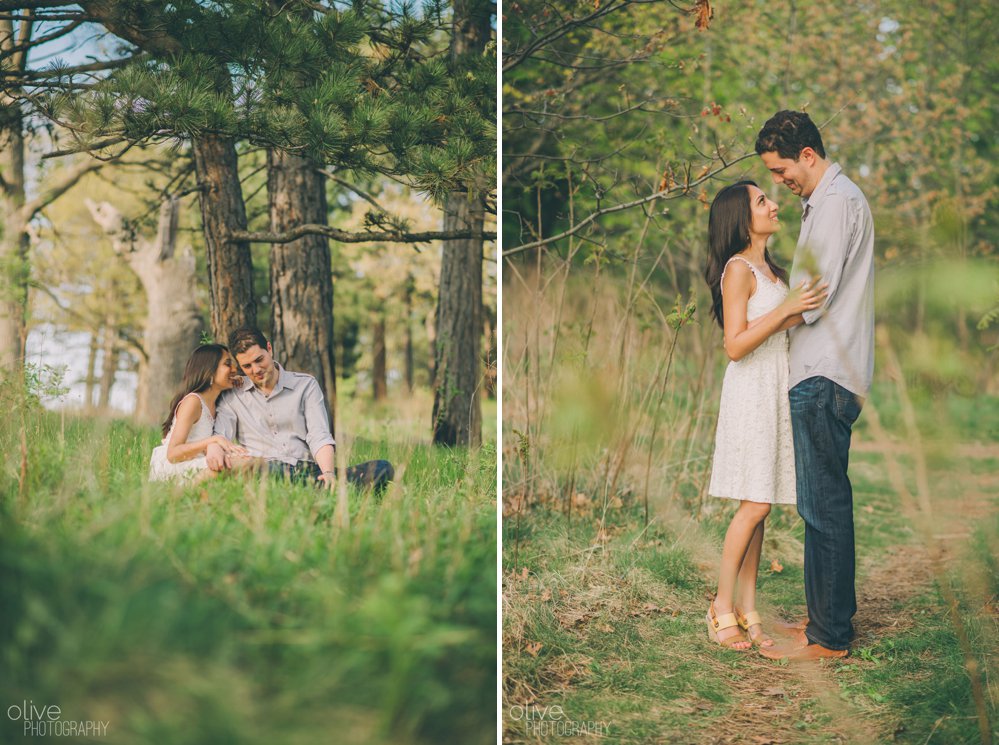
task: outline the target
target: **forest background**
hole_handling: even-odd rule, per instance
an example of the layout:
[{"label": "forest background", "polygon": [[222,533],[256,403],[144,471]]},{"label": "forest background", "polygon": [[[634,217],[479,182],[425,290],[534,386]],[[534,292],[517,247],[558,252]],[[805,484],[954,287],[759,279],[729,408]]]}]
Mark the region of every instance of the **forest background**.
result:
[{"label": "forest background", "polygon": [[[316,742],[335,729],[341,742],[490,742],[495,736],[495,538],[496,202],[495,6],[489,2],[353,3],[253,0],[163,2],[0,2],[0,399],[7,415],[0,427],[0,649],[5,671],[0,697],[20,713],[0,721],[3,742],[32,738],[28,705],[61,707],[63,721],[107,721],[105,742]],[[393,461],[397,478],[384,494],[225,478],[186,488],[147,482],[149,456],[192,349],[244,325],[259,325],[285,368],[314,375],[323,389],[335,433],[339,466],[379,457]]]},{"label": "forest background", "polygon": [[[504,739],[509,742],[553,741],[560,730],[604,742],[991,742],[996,735],[997,663],[999,384],[997,365],[999,302],[996,63],[997,21],[985,3],[953,1],[812,3],[616,2],[569,3],[519,0],[503,7],[503,385]],[[779,263],[789,267],[800,222],[799,200],[773,182],[753,151],[757,131],[775,111],[805,109],[821,128],[828,155],[866,193],[876,222],[876,381],[854,433],[850,470],[855,489],[859,581],[858,637],[850,660],[804,670],[726,653],[709,645],[703,624],[730,506],[705,497],[725,355],[702,276],[708,205],[723,184],[751,177],[779,204],[783,228],[770,243]],[[772,512],[759,584],[765,619],[802,615],[802,524],[793,510]]]}]

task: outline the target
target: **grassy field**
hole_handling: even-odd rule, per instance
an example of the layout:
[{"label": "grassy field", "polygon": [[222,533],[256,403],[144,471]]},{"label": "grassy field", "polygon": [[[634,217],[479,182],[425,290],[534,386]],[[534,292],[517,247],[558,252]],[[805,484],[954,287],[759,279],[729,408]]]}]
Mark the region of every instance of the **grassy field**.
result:
[{"label": "grassy field", "polygon": [[[385,456],[396,464],[398,480],[382,497],[349,492],[349,509],[338,513],[336,495],[270,481],[222,480],[184,490],[145,482],[149,452],[158,439],[156,432],[124,422],[62,417],[16,397],[3,403],[8,415],[1,427],[0,517],[0,701],[32,711],[58,705],[62,722],[108,721],[106,734],[77,741],[161,745],[172,743],[486,743],[495,741],[496,614],[495,547],[495,439],[489,426],[482,449],[449,451],[428,446],[429,408],[404,401],[375,412],[365,401],[341,402],[340,443],[350,462]],[[12,718],[9,712],[0,725],[0,742],[25,742],[23,716]],[[494,407],[487,405],[483,420],[495,421]]]},{"label": "grassy field", "polygon": [[[586,295],[562,291],[557,280],[534,296],[531,276],[504,288],[505,307],[514,307],[504,339],[503,706],[504,742],[715,744],[898,743],[955,745],[989,742],[995,738],[999,708],[999,475],[999,398],[973,392],[967,396],[898,362],[892,345],[879,340],[878,379],[855,429],[850,470],[855,492],[858,569],[857,637],[849,659],[814,665],[787,665],[722,649],[708,641],[703,617],[716,585],[720,548],[734,505],[705,496],[721,371],[716,329],[703,322],[674,334],[661,318],[644,316],[615,285]],[[758,591],[763,619],[796,618],[804,613],[802,558],[803,526],[793,507],[777,507],[768,519]],[[645,525],[645,494],[651,520]]]},{"label": "grassy field", "polygon": [[[504,568],[504,742],[595,741],[621,743],[800,743],[889,742],[955,744],[981,742],[970,675],[984,682],[985,706],[995,728],[999,639],[997,619],[999,520],[999,447],[990,456],[938,458],[929,469],[934,515],[928,539],[917,527],[921,517],[907,513],[886,473],[886,455],[862,440],[850,466],[855,488],[858,555],[858,636],[849,659],[815,666],[783,665],[718,649],[708,641],[702,619],[716,579],[717,555],[732,508],[712,503],[701,521],[659,504],[650,527],[642,529],[642,506],[627,501],[600,526],[595,514],[578,514],[571,526],[560,512],[540,509],[521,525],[519,562],[505,547]],[[764,618],[795,617],[804,612],[801,559],[802,524],[793,508],[776,509],[770,518],[759,587]],[[562,719],[591,727],[568,741],[544,730],[544,708],[559,705]],[[516,543],[516,521],[505,520],[504,546]],[[966,635],[973,662],[970,674],[958,635]],[[950,609],[945,586],[958,601]],[[603,723],[605,730],[594,734],[594,723]]]}]

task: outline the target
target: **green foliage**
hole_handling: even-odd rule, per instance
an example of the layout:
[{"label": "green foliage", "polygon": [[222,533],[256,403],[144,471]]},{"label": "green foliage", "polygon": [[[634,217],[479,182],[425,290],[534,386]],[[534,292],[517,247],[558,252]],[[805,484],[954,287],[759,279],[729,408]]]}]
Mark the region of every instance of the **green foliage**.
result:
[{"label": "green foliage", "polygon": [[79,137],[89,143],[114,135],[135,141],[196,137],[206,133],[224,134],[259,145],[283,148],[343,171],[365,174],[379,173],[401,178],[439,203],[455,188],[489,193],[495,180],[495,53],[459,55],[446,62],[448,31],[443,4],[429,3],[417,13],[410,7],[361,2],[348,9],[318,12],[310,3],[286,3],[277,14],[255,2],[196,3],[190,2],[159,3],[142,11],[154,15],[171,42],[159,49],[151,36],[137,41],[153,54],[111,73],[87,91],[57,91],[47,102],[50,114],[73,123]]},{"label": "green foliage", "polygon": [[[317,742],[334,729],[343,743],[493,742],[495,734],[495,450],[491,445],[475,452],[357,442],[351,459],[387,456],[405,471],[400,485],[380,498],[350,491],[350,531],[335,529],[330,520],[336,496],[302,486],[223,479],[183,490],[145,482],[147,460],[157,434],[122,422],[97,422],[36,412],[27,421],[26,476],[21,488],[18,424],[9,420],[1,429],[0,499],[0,656],[5,672],[0,689],[5,700],[27,699],[62,706],[63,719],[109,719],[108,743]],[[4,742],[21,734],[3,723]]]}]

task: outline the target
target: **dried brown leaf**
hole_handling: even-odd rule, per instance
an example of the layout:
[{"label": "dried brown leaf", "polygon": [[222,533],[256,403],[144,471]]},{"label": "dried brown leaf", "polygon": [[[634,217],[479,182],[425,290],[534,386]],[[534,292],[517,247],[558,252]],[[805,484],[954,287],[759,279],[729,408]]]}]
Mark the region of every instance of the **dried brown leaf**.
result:
[{"label": "dried brown leaf", "polygon": [[709,0],[697,0],[692,12],[696,14],[695,25],[697,29],[703,31],[708,29],[713,16],[713,12]]}]

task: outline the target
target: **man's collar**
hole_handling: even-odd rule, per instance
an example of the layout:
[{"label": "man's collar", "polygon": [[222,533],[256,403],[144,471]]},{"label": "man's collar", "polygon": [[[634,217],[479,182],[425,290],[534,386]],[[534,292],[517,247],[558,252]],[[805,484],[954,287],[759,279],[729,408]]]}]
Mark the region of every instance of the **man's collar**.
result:
[{"label": "man's collar", "polygon": [[831,163],[828,167],[817,185],[810,196],[801,200],[803,212],[809,208],[816,209],[824,198],[832,181],[842,170],[838,163]]},{"label": "man's collar", "polygon": [[288,373],[280,364],[275,362],[278,372],[278,378],[274,387],[269,394],[264,394],[263,390],[251,382],[250,389],[268,398],[273,397],[277,392],[283,388],[290,388],[290,378]]},{"label": "man's collar", "polygon": [[290,387],[290,377],[286,370],[278,363],[275,362],[279,372],[278,379],[272,392],[271,395],[273,395],[281,389],[286,387]]}]

